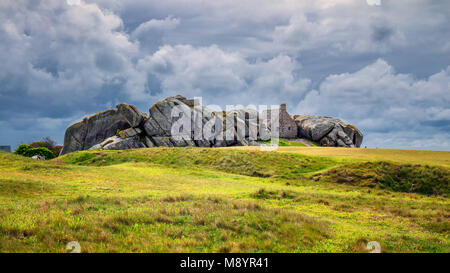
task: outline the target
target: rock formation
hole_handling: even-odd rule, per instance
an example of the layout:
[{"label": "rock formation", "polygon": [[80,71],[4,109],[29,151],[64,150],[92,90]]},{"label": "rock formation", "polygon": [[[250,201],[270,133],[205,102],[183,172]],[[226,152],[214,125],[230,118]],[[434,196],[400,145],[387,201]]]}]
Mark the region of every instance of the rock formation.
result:
[{"label": "rock formation", "polygon": [[60,154],[66,154],[75,151],[82,150],[86,150],[110,137],[114,136],[118,132],[129,128],[138,127],[142,125],[144,121],[148,118],[147,115],[138,111],[135,106],[122,103],[122,104],[117,105],[117,109],[110,109],[85,118],[80,122],[74,124],[66,130],[64,141],[64,147]]},{"label": "rock formation", "polygon": [[[115,150],[163,146],[168,147],[214,147],[237,146],[259,145],[258,140],[269,140],[271,135],[268,111],[260,113],[251,109],[241,109],[224,112],[216,112],[200,105],[195,105],[195,101],[178,95],[173,97],[169,97],[152,105],[149,110],[149,115],[139,112],[135,106],[122,103],[117,105],[116,109],[110,109],[85,118],[81,121],[72,125],[66,130],[63,149],[61,155],[75,151],[92,149]],[[280,106],[279,127],[273,129],[278,130],[281,138],[305,138],[319,143],[324,146],[351,147],[360,147],[363,135],[355,126],[347,124],[338,119],[318,116],[290,116],[286,110],[286,104]]]},{"label": "rock formation", "polygon": [[293,117],[297,124],[298,130],[298,135],[318,143],[322,146],[335,147],[360,147],[363,137],[362,133],[353,125],[347,124],[340,120],[335,118],[319,116],[297,115]]}]

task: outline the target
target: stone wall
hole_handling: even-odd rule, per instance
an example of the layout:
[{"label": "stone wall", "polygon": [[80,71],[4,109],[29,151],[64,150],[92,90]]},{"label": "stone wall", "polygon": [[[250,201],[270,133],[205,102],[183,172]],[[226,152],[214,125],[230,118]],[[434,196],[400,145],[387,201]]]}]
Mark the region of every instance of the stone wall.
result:
[{"label": "stone wall", "polygon": [[[274,129],[279,131],[279,137],[282,138],[297,138],[298,130],[297,124],[287,111],[285,102],[284,103],[280,105],[279,112],[279,127]],[[269,128],[272,129],[270,117],[272,113],[272,110],[264,110],[262,116],[267,117],[268,125],[269,123]]]},{"label": "stone wall", "polygon": [[297,133],[298,131],[296,122],[295,122],[289,114],[286,109],[286,103],[285,105],[284,103],[280,105],[280,137],[283,138],[295,138],[297,137]]}]

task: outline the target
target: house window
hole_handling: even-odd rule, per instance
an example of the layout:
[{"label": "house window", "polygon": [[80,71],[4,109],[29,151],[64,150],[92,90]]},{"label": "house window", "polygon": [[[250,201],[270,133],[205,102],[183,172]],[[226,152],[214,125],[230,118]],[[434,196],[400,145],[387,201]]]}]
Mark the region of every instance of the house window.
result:
[{"label": "house window", "polygon": [[289,132],[291,129],[291,127],[288,127]]}]

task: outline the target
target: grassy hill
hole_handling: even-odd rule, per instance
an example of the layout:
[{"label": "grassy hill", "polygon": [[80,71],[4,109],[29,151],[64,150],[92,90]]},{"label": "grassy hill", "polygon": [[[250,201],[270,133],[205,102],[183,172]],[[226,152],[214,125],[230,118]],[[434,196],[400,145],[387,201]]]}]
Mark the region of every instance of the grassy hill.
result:
[{"label": "grassy hill", "polygon": [[216,149],[186,148],[160,148],[119,151],[87,151],[72,153],[51,161],[41,162],[10,154],[0,153],[0,252],[65,252],[66,243],[78,240],[83,252],[364,252],[367,241],[379,241],[384,252],[450,252],[449,225],[450,153],[371,149],[342,149],[297,147],[279,147],[277,152],[262,152],[252,147]]}]

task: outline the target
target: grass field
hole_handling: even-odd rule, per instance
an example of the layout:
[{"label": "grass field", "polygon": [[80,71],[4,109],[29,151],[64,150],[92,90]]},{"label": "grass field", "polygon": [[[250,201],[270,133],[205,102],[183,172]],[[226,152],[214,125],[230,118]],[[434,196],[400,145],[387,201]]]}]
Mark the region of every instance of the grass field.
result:
[{"label": "grass field", "polygon": [[263,152],[253,148],[202,149],[198,148],[160,148],[119,151],[88,151],[72,153],[51,161],[39,162],[27,158],[0,152],[0,252],[66,252],[66,244],[71,241],[79,241],[82,252],[366,252],[365,246],[368,241],[379,241],[384,252],[450,252],[450,204],[449,200],[450,152],[434,152],[370,149],[344,149],[286,146],[274,152]]},{"label": "grass field", "polygon": [[[353,148],[315,147],[297,147],[289,146],[291,147],[280,146],[277,151],[279,152],[298,153],[306,155],[332,157],[336,159],[340,159],[352,161],[389,161],[402,163],[436,165],[441,166],[450,167],[450,151],[437,151],[415,150],[383,149],[371,149],[363,148],[357,149]],[[225,149],[253,150],[255,151],[259,150],[259,147],[251,146],[245,147],[230,147]]]}]

